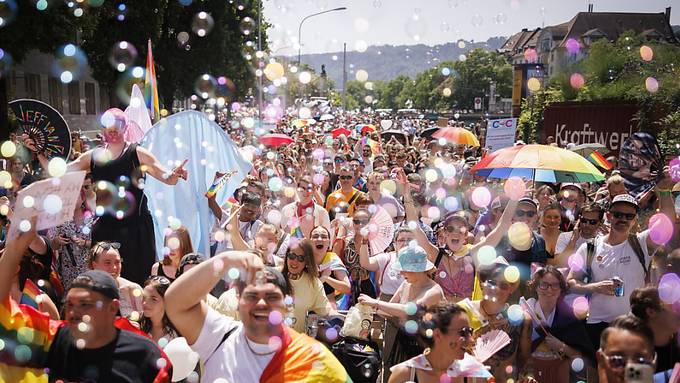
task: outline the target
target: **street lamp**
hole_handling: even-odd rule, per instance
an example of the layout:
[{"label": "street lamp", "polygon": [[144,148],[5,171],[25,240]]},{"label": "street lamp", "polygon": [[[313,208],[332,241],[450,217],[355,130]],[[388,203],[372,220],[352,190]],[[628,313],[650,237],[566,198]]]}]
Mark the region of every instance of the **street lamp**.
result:
[{"label": "street lamp", "polygon": [[312,14],[305,16],[301,21],[299,25],[298,36],[299,51],[298,52],[298,67],[300,67],[301,59],[301,29],[304,22],[305,21],[310,18],[316,16],[327,13],[338,11],[346,10],[348,8],[346,7],[340,7],[332,9]]}]

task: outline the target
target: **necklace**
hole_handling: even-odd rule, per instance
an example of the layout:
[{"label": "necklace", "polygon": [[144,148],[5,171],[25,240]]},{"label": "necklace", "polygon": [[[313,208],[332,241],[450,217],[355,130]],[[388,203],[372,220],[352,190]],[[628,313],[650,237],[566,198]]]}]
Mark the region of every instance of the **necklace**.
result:
[{"label": "necklace", "polygon": [[298,280],[301,276],[302,273],[296,274],[290,273],[290,272],[288,273],[289,279],[294,280]]},{"label": "necklace", "polygon": [[247,338],[244,333],[245,342],[248,348],[254,355],[259,356],[265,356],[270,355],[276,352],[277,350],[272,351],[264,353],[259,353],[254,350],[253,349],[248,338]]}]

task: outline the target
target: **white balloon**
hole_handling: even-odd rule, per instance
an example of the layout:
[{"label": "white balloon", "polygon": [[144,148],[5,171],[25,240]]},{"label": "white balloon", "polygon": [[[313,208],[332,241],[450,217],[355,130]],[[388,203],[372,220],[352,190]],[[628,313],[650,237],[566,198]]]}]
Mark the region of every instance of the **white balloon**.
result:
[{"label": "white balloon", "polygon": [[173,368],[173,372],[172,381],[175,382],[182,380],[189,376],[196,366],[198,362],[199,358],[198,354],[191,349],[184,337],[172,339],[165,347],[164,352],[171,361]]}]

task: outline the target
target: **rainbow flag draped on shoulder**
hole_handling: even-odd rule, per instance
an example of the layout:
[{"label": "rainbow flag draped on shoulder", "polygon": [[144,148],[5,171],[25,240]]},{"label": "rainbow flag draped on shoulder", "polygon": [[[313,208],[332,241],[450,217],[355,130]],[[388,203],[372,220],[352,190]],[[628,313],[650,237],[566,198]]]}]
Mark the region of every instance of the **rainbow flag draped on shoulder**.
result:
[{"label": "rainbow flag draped on shoulder", "polygon": [[284,327],[282,334],[282,345],[261,375],[260,383],[277,383],[281,382],[300,383],[352,383],[351,379],[341,364],[325,346],[306,335],[301,334],[292,329]]},{"label": "rainbow flag draped on shoulder", "polygon": [[58,330],[64,322],[51,320],[47,314],[43,313],[28,305],[20,305],[10,298],[0,304],[0,340],[4,344],[0,349],[0,381],[18,383],[48,382],[48,376],[45,371],[44,367],[50,347]]}]

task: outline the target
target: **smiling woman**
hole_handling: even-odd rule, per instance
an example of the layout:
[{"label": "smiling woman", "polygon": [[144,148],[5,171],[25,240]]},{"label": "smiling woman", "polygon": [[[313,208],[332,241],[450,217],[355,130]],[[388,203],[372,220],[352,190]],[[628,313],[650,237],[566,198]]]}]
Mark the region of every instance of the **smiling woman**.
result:
[{"label": "smiling woman", "polygon": [[308,313],[313,312],[320,316],[327,316],[331,310],[331,306],[324,291],[323,285],[318,276],[318,271],[313,253],[313,246],[311,241],[305,239],[291,245],[286,254],[286,258],[283,267],[282,272],[286,281],[292,290],[293,304],[293,313],[291,327],[299,332],[306,332],[306,320]]}]

